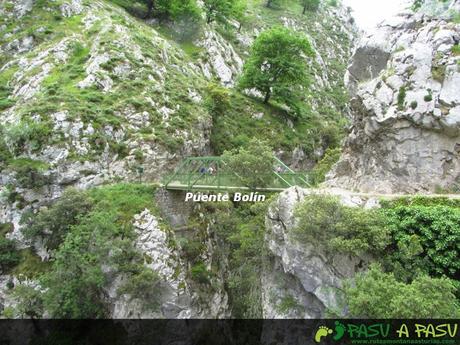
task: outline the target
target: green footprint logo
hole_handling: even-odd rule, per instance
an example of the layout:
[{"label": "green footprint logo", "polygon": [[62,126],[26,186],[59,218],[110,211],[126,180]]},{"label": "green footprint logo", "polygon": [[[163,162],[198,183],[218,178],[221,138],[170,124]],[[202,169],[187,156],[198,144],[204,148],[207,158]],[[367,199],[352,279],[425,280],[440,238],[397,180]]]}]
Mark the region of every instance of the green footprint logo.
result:
[{"label": "green footprint logo", "polygon": [[333,331],[327,327],[325,326],[320,326],[316,333],[314,338],[315,340],[315,342],[320,343],[322,338],[331,334],[332,334]]},{"label": "green footprint logo", "polygon": [[344,335],[346,329],[344,325],[338,321],[335,321],[335,334],[333,338],[336,341],[340,340]]}]

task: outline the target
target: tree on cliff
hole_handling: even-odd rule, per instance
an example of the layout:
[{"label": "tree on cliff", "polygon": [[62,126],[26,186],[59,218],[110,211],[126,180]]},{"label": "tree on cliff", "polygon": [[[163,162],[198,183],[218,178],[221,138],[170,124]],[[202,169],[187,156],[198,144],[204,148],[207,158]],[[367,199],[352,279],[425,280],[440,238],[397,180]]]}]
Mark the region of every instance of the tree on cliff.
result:
[{"label": "tree on cliff", "polygon": [[206,20],[208,24],[214,21],[223,21],[232,15],[234,6],[237,4],[237,0],[204,0],[203,2],[206,15]]},{"label": "tree on cliff", "polygon": [[146,4],[147,8],[147,12],[146,17],[149,18],[155,17],[160,18],[166,18],[174,20],[186,16],[192,18],[198,18],[200,15],[200,13],[196,0],[141,0]]},{"label": "tree on cliff", "polygon": [[304,14],[308,11],[312,12],[316,12],[319,8],[320,2],[320,0],[301,0],[301,3],[303,7],[303,11],[302,14]]},{"label": "tree on cliff", "polygon": [[290,103],[298,88],[308,84],[308,74],[307,57],[313,55],[313,51],[307,38],[302,34],[283,27],[276,27],[262,33],[256,40],[252,48],[251,54],[244,66],[243,75],[239,83],[239,87],[243,89],[250,89],[254,88],[264,94],[264,103],[268,103],[272,97],[284,103]]}]

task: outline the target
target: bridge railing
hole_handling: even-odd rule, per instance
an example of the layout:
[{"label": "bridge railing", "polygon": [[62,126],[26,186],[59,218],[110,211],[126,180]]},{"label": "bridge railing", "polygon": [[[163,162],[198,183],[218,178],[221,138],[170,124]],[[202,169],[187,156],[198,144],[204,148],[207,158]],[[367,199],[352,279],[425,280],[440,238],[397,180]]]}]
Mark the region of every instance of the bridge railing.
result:
[{"label": "bridge railing", "polygon": [[[205,173],[176,173],[170,180],[169,178],[166,187],[178,188],[182,187],[188,189],[209,187],[209,189],[239,189],[237,187],[248,188],[245,184],[243,179],[233,173],[217,172],[213,174]],[[279,173],[274,172],[269,174],[258,174],[258,180],[261,181],[260,185],[260,189],[284,189],[296,185],[306,187],[308,186],[308,178],[303,174],[291,172]]]}]

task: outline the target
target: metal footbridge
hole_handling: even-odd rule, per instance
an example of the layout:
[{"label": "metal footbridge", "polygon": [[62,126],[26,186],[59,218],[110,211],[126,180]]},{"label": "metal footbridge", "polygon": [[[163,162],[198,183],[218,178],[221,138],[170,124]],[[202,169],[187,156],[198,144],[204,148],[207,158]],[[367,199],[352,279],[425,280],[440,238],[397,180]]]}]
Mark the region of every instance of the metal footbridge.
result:
[{"label": "metal footbridge", "polygon": [[169,190],[196,191],[248,191],[279,192],[293,186],[309,187],[308,179],[306,175],[301,173],[297,173],[291,169],[275,156],[273,160],[273,168],[271,172],[263,174],[256,173],[266,182],[261,187],[249,187],[245,185],[242,178],[237,173],[230,171],[224,160],[220,157],[214,156],[206,157],[190,157],[183,160],[175,172],[163,179],[163,186]]}]

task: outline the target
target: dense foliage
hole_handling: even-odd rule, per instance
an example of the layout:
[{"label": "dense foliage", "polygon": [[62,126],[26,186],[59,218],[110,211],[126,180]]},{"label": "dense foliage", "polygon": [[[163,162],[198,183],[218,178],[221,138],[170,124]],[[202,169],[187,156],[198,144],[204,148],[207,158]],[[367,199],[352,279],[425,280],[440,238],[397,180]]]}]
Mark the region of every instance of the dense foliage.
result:
[{"label": "dense foliage", "polygon": [[314,12],[318,10],[320,4],[320,0],[301,0],[301,3],[303,7],[303,14],[304,14],[308,11]]},{"label": "dense foliage", "polygon": [[29,213],[25,215],[23,221],[25,228],[23,232],[26,238],[33,240],[40,239],[46,248],[53,250],[58,248],[65,238],[71,227],[79,222],[79,217],[87,213],[92,208],[92,200],[85,194],[72,189],[67,189],[58,201],[50,208],[42,211],[37,215]]},{"label": "dense foliage", "polygon": [[271,200],[267,200],[263,203],[257,203],[252,205],[240,204],[235,205],[229,204],[218,206],[207,204],[207,217],[213,224],[212,228],[222,244],[219,254],[228,263],[227,290],[231,301],[232,309],[232,316],[236,318],[262,318],[261,281],[262,269],[267,260],[264,243],[265,215]]},{"label": "dense foliage", "polygon": [[389,254],[384,263],[396,273],[399,278],[407,280],[421,273],[436,276],[445,276],[456,279],[460,279],[460,208],[451,205],[435,204],[423,204],[423,199],[411,205],[396,204],[383,210],[387,222],[387,226],[391,233],[393,245],[388,250]]},{"label": "dense foliage", "polygon": [[390,239],[388,230],[384,226],[384,220],[378,210],[367,210],[357,207],[349,207],[343,206],[338,198],[329,196],[316,195],[312,195],[305,200],[296,210],[296,216],[299,217],[299,223],[294,232],[295,237],[303,243],[309,243],[323,247],[330,252],[340,252],[359,256],[371,253],[381,253],[389,243]]},{"label": "dense foliage", "polygon": [[432,278],[425,275],[417,277],[409,284],[398,281],[393,274],[384,273],[379,267],[373,265],[367,273],[358,274],[354,280],[345,286],[346,301],[349,311],[349,316],[355,318],[401,318],[405,319],[416,318],[458,318],[460,314],[460,307],[455,297],[455,288],[450,280],[443,278]]},{"label": "dense foliage", "polygon": [[39,318],[42,316],[44,311],[43,306],[43,300],[41,294],[39,290],[31,286],[25,285],[19,285],[14,288],[13,293],[14,298],[18,301],[17,305],[15,306],[16,312],[20,318],[32,318],[30,319]]},{"label": "dense foliage", "polygon": [[207,23],[210,23],[217,20],[223,22],[225,22],[227,18],[231,17],[235,13],[241,13],[241,5],[243,2],[239,0],[204,0],[203,2],[206,15],[206,19]]},{"label": "dense foliage", "polygon": [[[42,306],[52,317],[65,318],[99,318],[108,316],[107,300],[105,290],[110,272],[126,275],[127,283],[120,287],[118,294],[128,294],[130,298],[142,299],[144,307],[152,309],[157,307],[158,298],[161,294],[160,279],[156,273],[144,266],[144,258],[133,245],[135,237],[132,224],[134,215],[151,206],[154,188],[142,185],[121,184],[94,189],[87,192],[70,190],[66,192],[62,198],[49,208],[41,212],[31,221],[30,234],[31,238],[43,237],[48,246],[55,249],[52,253],[52,264],[50,269],[38,278],[44,291],[40,294],[25,290],[18,292],[19,306],[26,309],[17,313],[26,314],[28,306]],[[41,301],[31,301],[34,296]],[[56,234],[50,234],[51,228]]]},{"label": "dense foliage", "polygon": [[[255,41],[252,47],[251,54],[244,66],[244,70],[239,85],[243,89],[250,89],[254,88],[259,91],[264,95],[264,103],[268,103],[272,97],[284,104],[286,104],[296,110],[299,103],[299,92],[303,87],[308,85],[308,57],[313,55],[313,51],[307,38],[302,34],[283,27],[275,27],[260,34]],[[297,111],[296,115],[300,115]]]},{"label": "dense foliage", "polygon": [[338,147],[336,148],[329,148],[325,153],[323,158],[316,165],[309,174],[309,181],[311,184],[316,186],[325,181],[326,175],[331,169],[335,163],[339,160],[342,150]]},{"label": "dense foliage", "polygon": [[271,148],[266,144],[268,143],[255,139],[251,140],[247,146],[242,147],[237,150],[225,151],[222,158],[225,163],[223,168],[225,173],[231,175],[236,174],[243,185],[250,188],[263,187],[269,184],[273,178],[274,157]]},{"label": "dense foliage", "polygon": [[3,272],[12,267],[18,263],[20,259],[20,257],[17,251],[15,243],[13,240],[7,239],[0,235],[0,272],[4,273]]},{"label": "dense foliage", "polygon": [[384,270],[374,267],[368,273],[357,276],[345,290],[346,302],[350,310],[349,316],[366,318],[387,317],[391,318],[432,317],[448,317],[458,314],[458,287],[460,260],[460,206],[458,202],[446,199],[409,198],[383,203],[383,208],[367,210],[359,207],[344,207],[336,197],[314,195],[306,198],[296,211],[299,221],[294,231],[294,235],[298,241],[325,248],[330,253],[341,252],[359,256],[365,254],[381,264]]}]

